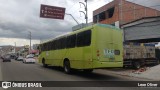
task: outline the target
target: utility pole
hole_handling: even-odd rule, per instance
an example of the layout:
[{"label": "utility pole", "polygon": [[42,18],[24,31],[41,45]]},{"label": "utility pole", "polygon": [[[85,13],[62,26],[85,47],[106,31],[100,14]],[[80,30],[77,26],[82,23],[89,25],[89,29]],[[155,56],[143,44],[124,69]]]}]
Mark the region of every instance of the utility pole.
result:
[{"label": "utility pole", "polygon": [[120,9],[121,15],[120,14],[121,18],[120,20],[122,21],[120,23],[122,26],[123,22],[123,14],[122,7],[123,1],[121,0],[120,4],[121,3],[120,7],[121,5],[121,11]]},{"label": "utility pole", "polygon": [[66,13],[64,14],[71,16],[78,25],[79,25],[79,22],[74,18],[72,14]]},{"label": "utility pole", "polygon": [[16,53],[16,41],[15,44],[14,53]]},{"label": "utility pole", "polygon": [[81,12],[85,15],[86,23],[87,26],[88,22],[88,12],[87,3],[88,5],[87,0],[85,0],[85,3],[81,2],[78,2],[83,5],[84,5],[85,9],[85,13],[84,11],[79,11]]},{"label": "utility pole", "polygon": [[31,31],[29,31],[29,35],[30,43],[30,47],[29,52],[31,52]]}]

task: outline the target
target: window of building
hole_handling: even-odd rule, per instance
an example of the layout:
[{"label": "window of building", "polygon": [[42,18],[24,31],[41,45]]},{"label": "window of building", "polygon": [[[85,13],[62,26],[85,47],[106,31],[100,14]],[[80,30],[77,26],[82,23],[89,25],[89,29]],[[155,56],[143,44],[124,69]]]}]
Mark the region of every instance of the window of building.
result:
[{"label": "window of building", "polygon": [[97,19],[98,21],[97,16],[99,15],[95,15],[93,18],[93,22],[96,23],[98,22]]},{"label": "window of building", "polygon": [[107,10],[108,14],[108,18],[112,18],[114,13],[114,7],[111,8]]},{"label": "window of building", "polygon": [[103,12],[99,14],[99,20],[97,21],[102,21],[106,19],[106,17],[105,12]]}]

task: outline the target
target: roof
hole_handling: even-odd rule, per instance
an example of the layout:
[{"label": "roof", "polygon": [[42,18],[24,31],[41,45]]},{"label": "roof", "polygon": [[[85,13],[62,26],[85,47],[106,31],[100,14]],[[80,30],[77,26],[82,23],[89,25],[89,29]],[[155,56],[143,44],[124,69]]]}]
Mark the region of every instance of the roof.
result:
[{"label": "roof", "polygon": [[151,17],[143,17],[139,19],[126,23],[121,26],[123,28],[131,26],[138,24],[145,23],[146,22],[159,21],[160,21],[160,16],[153,16]]}]

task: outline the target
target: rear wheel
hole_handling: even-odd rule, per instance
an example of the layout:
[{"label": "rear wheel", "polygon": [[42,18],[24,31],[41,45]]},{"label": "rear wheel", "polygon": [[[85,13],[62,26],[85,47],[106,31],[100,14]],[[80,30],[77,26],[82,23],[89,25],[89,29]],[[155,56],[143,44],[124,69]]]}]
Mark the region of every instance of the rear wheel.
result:
[{"label": "rear wheel", "polygon": [[156,65],[160,64],[160,62],[157,58],[156,61],[155,65]]},{"label": "rear wheel", "polygon": [[133,62],[133,65],[135,69],[139,69],[141,66],[140,62],[136,61],[137,62]]},{"label": "rear wheel", "polygon": [[71,73],[70,63],[69,60],[65,60],[64,63],[64,69],[65,73],[69,74],[70,73]]}]

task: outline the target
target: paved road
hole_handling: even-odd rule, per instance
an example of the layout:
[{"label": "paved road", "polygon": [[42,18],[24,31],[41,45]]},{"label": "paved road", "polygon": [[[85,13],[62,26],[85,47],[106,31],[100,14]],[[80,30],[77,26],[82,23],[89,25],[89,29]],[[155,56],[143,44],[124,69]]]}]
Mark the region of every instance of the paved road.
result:
[{"label": "paved road", "polygon": [[[71,75],[65,74],[61,68],[52,67],[48,68],[43,68],[42,65],[35,63],[37,64],[25,64],[20,61],[11,60],[13,61],[11,62],[2,62],[2,60],[0,60],[0,81],[101,81],[105,80],[106,81],[135,81],[139,80],[144,81],[146,80],[144,79],[129,77],[125,76],[115,75],[106,70],[96,70],[92,73],[91,74],[87,74],[80,72],[75,72],[72,74]],[[49,90],[58,89],[56,90],[66,89],[77,90],[81,89],[86,90],[91,89],[98,90],[96,89],[105,90],[109,90],[112,88],[106,87],[70,87],[66,87],[68,88],[62,87],[56,87],[54,88],[18,88],[21,90],[29,90],[33,89],[42,90],[44,89],[47,90],[51,89]],[[9,90],[18,90],[15,88],[9,88]],[[134,89],[133,90],[137,89],[140,90],[137,88],[129,88],[130,90]],[[122,89],[123,90],[128,90],[128,88],[123,88]],[[117,88],[113,88],[111,89],[116,90]],[[119,88],[120,90],[122,88]],[[156,89],[158,88],[153,88]],[[143,89],[142,87],[141,89]],[[146,88],[144,89],[146,90]]]}]

